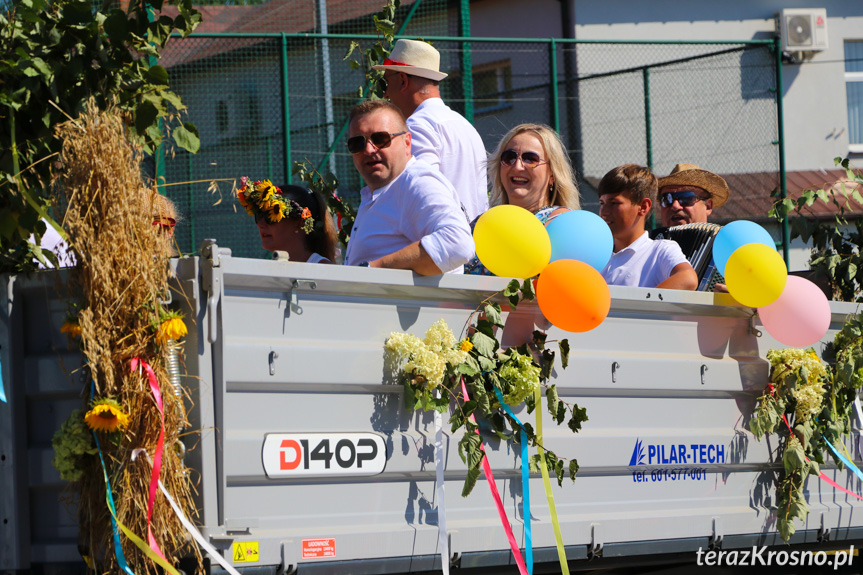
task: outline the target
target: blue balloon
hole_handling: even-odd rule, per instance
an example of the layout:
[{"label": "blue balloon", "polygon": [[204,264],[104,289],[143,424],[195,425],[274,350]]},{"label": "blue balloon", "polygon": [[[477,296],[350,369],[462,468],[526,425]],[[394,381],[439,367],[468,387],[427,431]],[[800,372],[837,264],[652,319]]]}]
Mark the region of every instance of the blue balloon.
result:
[{"label": "blue balloon", "polygon": [[728,260],[735,250],[745,245],[753,243],[761,243],[775,250],[776,244],[769,232],[757,223],[745,220],[739,220],[730,223],[722,228],[715,237],[713,245],[713,255],[716,266],[720,274],[725,275],[725,268]]},{"label": "blue balloon", "polygon": [[597,215],[589,211],[583,210],[575,210],[560,214],[547,224],[546,228],[550,238],[552,249],[550,262],[565,259],[570,259],[584,262],[601,272],[610,259],[613,249],[613,238],[608,224]]}]

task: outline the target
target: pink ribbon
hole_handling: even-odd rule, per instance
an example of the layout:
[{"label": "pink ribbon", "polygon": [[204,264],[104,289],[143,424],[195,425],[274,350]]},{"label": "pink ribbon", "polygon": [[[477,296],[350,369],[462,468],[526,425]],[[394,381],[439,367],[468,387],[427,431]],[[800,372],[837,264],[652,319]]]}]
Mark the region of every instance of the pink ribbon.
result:
[{"label": "pink ribbon", "polygon": [[[521,575],[528,575],[527,569],[518,544],[515,538],[495,482],[484,448],[481,443],[480,448],[483,453],[483,461],[482,459],[483,472],[488,482],[499,515],[513,554]],[[466,402],[470,399],[463,378],[461,378],[461,386]],[[469,417],[473,423],[477,423],[473,414]],[[478,428],[475,433],[479,434]]]},{"label": "pink ribbon", "polygon": [[140,364],[147,376],[152,393],[159,411],[161,423],[160,433],[154,455],[149,492],[147,514],[148,542],[152,550],[165,560],[165,557],[158,544],[152,532],[151,519],[161,471],[165,431],[164,426],[164,413],[162,397],[156,376],[150,365],[142,359],[136,357],[131,360],[131,371],[135,372]]}]

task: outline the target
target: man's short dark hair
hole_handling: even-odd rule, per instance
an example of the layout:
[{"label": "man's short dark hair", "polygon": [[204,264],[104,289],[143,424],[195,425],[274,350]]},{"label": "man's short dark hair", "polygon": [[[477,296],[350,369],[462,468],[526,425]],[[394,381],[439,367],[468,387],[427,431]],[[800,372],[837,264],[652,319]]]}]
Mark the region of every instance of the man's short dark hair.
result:
[{"label": "man's short dark hair", "polygon": [[633,203],[637,203],[646,198],[655,203],[658,192],[658,183],[657,179],[650,169],[636,164],[626,164],[615,168],[608,172],[600,181],[597,192],[599,196],[610,194],[623,194]]},{"label": "man's short dark hair", "polygon": [[398,118],[399,124],[398,130],[407,130],[405,119],[399,108],[387,100],[367,100],[353,107],[349,116],[349,123],[353,123],[356,118],[381,110],[386,110],[392,112]]}]

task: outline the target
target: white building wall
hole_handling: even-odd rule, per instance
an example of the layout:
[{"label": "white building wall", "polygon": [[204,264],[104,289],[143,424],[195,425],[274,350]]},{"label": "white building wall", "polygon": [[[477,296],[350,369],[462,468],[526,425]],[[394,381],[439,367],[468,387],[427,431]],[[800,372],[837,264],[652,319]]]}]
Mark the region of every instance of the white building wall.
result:
[{"label": "white building wall", "polygon": [[863,0],[823,0],[815,2],[788,0],[728,0],[721,2],[693,2],[685,0],[656,0],[649,2],[614,0],[599,2],[588,0],[574,0],[577,39],[702,40],[742,40],[771,38],[775,33],[774,14],[784,8],[826,8],[829,48],[798,64],[784,64],[783,69],[783,89],[784,119],[787,170],[829,169],[833,167],[833,157],[849,155],[846,98],[843,61],[845,40],[863,40]]}]

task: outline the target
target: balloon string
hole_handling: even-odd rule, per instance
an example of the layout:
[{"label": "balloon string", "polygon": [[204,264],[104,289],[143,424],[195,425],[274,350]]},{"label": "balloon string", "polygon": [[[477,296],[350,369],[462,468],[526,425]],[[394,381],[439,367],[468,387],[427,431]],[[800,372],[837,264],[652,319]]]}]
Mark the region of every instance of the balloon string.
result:
[{"label": "balloon string", "polygon": [[536,417],[537,431],[537,442],[538,452],[540,456],[540,466],[551,517],[561,571],[562,575],[569,575],[568,565],[557,513],[553,492],[551,486],[544,453],[543,444],[542,405],[542,392],[538,385],[535,390]]},{"label": "balloon string", "polygon": [[[515,560],[521,575],[527,575],[527,570],[520,550],[515,538],[494,479],[494,477],[483,446],[480,443],[480,449],[482,452],[482,466],[484,475],[488,482],[500,519],[508,540]],[[467,388],[462,377],[461,382],[462,391],[465,399],[469,401],[469,396]],[[472,422],[476,423],[475,417],[471,414],[470,418]],[[475,431],[479,436],[479,429]]]}]

